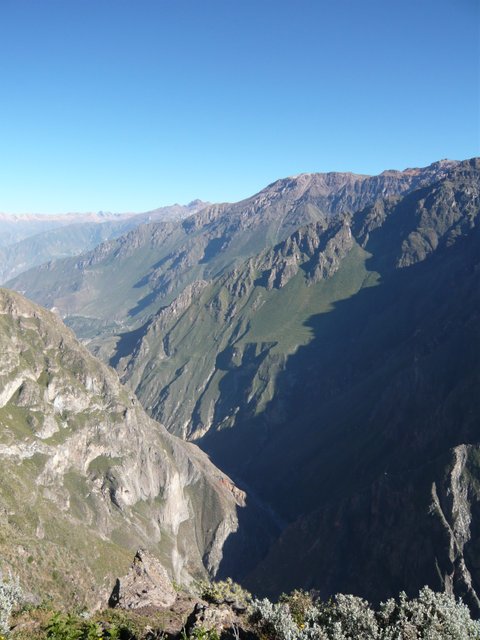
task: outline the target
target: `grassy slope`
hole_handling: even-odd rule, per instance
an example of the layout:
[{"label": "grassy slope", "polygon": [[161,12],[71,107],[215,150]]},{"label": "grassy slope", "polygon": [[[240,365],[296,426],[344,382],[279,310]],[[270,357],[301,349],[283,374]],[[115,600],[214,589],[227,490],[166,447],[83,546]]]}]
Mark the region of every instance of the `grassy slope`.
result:
[{"label": "grassy slope", "polygon": [[[41,471],[42,463],[40,455],[20,463],[3,459],[0,474],[0,495],[2,515],[0,521],[0,553],[2,557],[2,568],[11,570],[20,580],[25,589],[36,598],[51,599],[59,603],[69,603],[82,606],[86,603],[92,603],[92,598],[104,597],[111,590],[115,576],[124,574],[131,561],[132,551],[102,538],[86,524],[81,523],[81,513],[69,515],[42,495],[35,482],[36,474]],[[69,488],[70,497],[81,502],[86,498],[86,494],[72,484]]]},{"label": "grassy slope", "polygon": [[[268,290],[263,286],[256,284],[261,274],[249,261],[233,274],[218,279],[204,289],[183,312],[151,327],[144,339],[146,355],[135,359],[132,382],[140,399],[153,415],[166,421],[172,430],[182,433],[181,429],[193,414],[189,427],[190,434],[213,419],[216,425],[227,423],[243,398],[239,398],[239,392],[262,396],[256,407],[257,412],[270,400],[274,389],[275,379],[287,356],[312,339],[313,333],[306,321],[313,315],[328,312],[337,301],[352,296],[365,286],[370,286],[376,282],[376,274],[368,272],[365,265],[369,255],[356,244],[342,264],[341,268],[332,278],[308,285],[302,270],[281,289]],[[239,296],[236,292],[238,283],[245,284],[245,289]],[[260,370],[255,369],[254,362],[263,363]],[[243,362],[244,368],[235,379],[235,369],[242,369]],[[165,344],[168,352],[167,358],[164,350]],[[268,369],[268,382],[264,377]],[[211,412],[215,405],[215,417]],[[247,366],[249,357],[253,361]]]}]

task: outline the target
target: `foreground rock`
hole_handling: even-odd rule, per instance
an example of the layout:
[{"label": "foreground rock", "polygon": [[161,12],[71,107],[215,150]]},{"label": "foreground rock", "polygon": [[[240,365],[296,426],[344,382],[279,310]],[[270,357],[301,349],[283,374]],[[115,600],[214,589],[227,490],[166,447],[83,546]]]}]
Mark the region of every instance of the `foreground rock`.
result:
[{"label": "foreground rock", "polygon": [[[186,589],[175,588],[162,564],[151,554],[141,548],[136,554],[128,573],[122,578],[117,579],[108,603],[110,608],[128,611],[149,621],[147,639],[168,638],[200,638],[207,632],[213,632],[220,637],[236,637],[248,635],[250,631],[248,604],[251,600],[251,595],[230,579],[214,583],[204,582],[197,582],[193,589]],[[154,629],[159,617],[161,618],[162,629]]]},{"label": "foreground rock", "polygon": [[123,609],[136,609],[144,607],[168,608],[175,602],[177,594],[170,580],[167,572],[158,559],[143,549],[137,551],[133,562],[127,575],[123,578],[117,580],[108,604],[113,607],[117,606]]}]

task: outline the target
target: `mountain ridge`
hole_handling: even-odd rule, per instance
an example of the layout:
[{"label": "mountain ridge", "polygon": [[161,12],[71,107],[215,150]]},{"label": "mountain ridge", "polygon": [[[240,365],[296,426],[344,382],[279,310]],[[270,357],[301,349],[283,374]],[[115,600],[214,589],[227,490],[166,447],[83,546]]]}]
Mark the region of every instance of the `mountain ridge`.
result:
[{"label": "mountain ridge", "polygon": [[[5,282],[20,273],[38,265],[57,259],[78,255],[94,248],[102,242],[120,236],[139,225],[153,220],[170,220],[181,219],[199,210],[208,204],[199,200],[195,200],[187,205],[175,205],[159,208],[145,213],[125,214],[100,213],[96,214],[65,214],[56,216],[40,215],[0,216],[0,283]],[[20,227],[19,231],[15,231],[16,226]]]},{"label": "mountain ridge", "polygon": [[[288,178],[277,181],[253,196],[238,203],[210,205],[184,220],[180,225],[166,223],[154,224],[145,229],[140,227],[121,239],[99,247],[83,257],[47,265],[22,275],[8,284],[49,308],[55,307],[63,317],[75,316],[77,333],[81,316],[85,317],[86,332],[92,321],[112,320],[110,330],[113,334],[128,327],[136,330],[159,307],[168,303],[195,279],[208,279],[234,267],[239,262],[284,239],[299,227],[340,213],[345,214],[373,203],[380,193],[384,196],[402,193],[422,184],[428,184],[448,170],[445,166],[432,165],[408,174],[354,178],[349,174],[314,174],[305,184],[302,178],[295,180]],[[121,291],[115,298],[111,294],[112,286],[111,261],[115,257]],[[325,176],[336,177],[332,193],[324,189]],[[122,243],[129,253],[123,262],[119,260]],[[91,306],[84,301],[96,298],[105,302]],[[126,263],[136,253],[135,265]],[[337,185],[338,176],[344,176]]]}]

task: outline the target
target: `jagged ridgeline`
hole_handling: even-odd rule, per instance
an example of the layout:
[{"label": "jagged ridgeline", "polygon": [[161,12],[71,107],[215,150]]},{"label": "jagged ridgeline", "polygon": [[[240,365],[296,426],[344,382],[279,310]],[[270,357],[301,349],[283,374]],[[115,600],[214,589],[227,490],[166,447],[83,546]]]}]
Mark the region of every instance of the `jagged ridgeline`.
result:
[{"label": "jagged ridgeline", "polygon": [[[286,527],[263,561],[234,575],[257,592],[279,593],[299,586],[319,589],[324,597],[336,592],[353,592],[378,601],[405,589],[412,596],[423,584],[454,591],[477,608],[480,579],[477,558],[480,541],[479,498],[480,236],[478,224],[480,164],[476,159],[463,162],[442,161],[429,167],[371,177],[348,174],[310,174],[278,181],[242,203],[209,206],[187,220],[142,226],[80,258],[54,263],[19,277],[11,285],[44,304],[56,308],[94,351],[112,364],[136,392],[147,412],[183,438],[195,440],[223,470],[249,486]],[[224,561],[236,554],[233,535],[227,543]]]},{"label": "jagged ridgeline", "polygon": [[197,447],[171,436],[164,427],[148,417],[134,396],[122,387],[115,373],[92,356],[56,316],[8,290],[0,289],[0,525],[0,550],[3,572],[9,569],[18,576],[24,589],[41,599],[52,595],[58,603],[88,603],[106,596],[102,589],[111,590],[114,580],[130,563],[133,551],[141,545],[152,550],[177,581],[184,583],[209,571],[214,574],[221,559],[224,541],[237,527],[237,508],[244,505],[245,497],[222,472],[215,468]]},{"label": "jagged ridgeline", "polygon": [[79,257],[56,261],[26,272],[6,284],[48,308],[55,307],[81,338],[91,340],[90,347],[100,349],[105,360],[129,352],[136,334],[126,336],[119,344],[117,335],[130,329],[142,331],[144,324],[162,307],[170,303],[190,284],[198,280],[209,280],[242,264],[244,260],[285,239],[299,228],[313,222],[325,223],[334,216],[348,214],[375,202],[379,197],[406,193],[414,188],[429,184],[443,176],[455,163],[443,161],[425,169],[414,169],[403,172],[391,171],[372,177],[345,173],[309,174],[279,180],[252,197],[239,203],[211,205],[180,222],[172,220],[142,225],[116,240],[102,244],[94,250]]}]

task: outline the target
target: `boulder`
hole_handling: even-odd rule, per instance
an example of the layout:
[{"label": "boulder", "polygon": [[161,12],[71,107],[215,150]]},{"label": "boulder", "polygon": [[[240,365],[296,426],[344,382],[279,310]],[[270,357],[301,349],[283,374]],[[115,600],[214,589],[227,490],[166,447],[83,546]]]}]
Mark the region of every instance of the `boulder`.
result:
[{"label": "boulder", "polygon": [[158,559],[145,550],[139,549],[136,554],[129,571],[126,576],[117,580],[109,600],[109,606],[125,609],[136,609],[146,607],[168,608],[173,605],[177,596],[167,572]]}]

